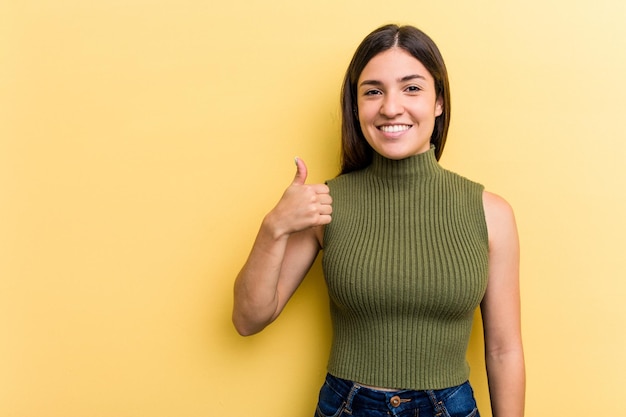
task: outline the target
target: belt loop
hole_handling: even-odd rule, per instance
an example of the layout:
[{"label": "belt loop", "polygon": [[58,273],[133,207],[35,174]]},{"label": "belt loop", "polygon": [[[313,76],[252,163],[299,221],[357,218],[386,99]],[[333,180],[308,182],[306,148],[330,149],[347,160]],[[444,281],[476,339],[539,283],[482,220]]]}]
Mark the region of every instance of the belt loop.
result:
[{"label": "belt loop", "polygon": [[360,389],[361,387],[360,385],[353,383],[353,385],[346,399],[346,404],[345,409],[347,413],[352,414],[352,403],[354,398]]},{"label": "belt loop", "polygon": [[433,407],[435,411],[435,417],[448,416],[447,410],[446,409],[442,401],[438,400],[434,390],[426,390]]}]

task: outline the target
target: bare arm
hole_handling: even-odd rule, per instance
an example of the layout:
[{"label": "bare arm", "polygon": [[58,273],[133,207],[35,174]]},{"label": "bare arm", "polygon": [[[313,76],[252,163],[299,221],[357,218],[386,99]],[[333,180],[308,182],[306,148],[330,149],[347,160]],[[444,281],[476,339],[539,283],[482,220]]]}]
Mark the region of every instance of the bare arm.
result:
[{"label": "bare arm", "polygon": [[297,173],[295,179],[285,192],[276,206],[265,216],[247,261],[238,275],[234,287],[234,305],[232,318],[236,329],[241,335],[251,335],[260,331],[276,319],[307,273],[320,250],[324,225],[330,223],[332,208],[328,187],[323,184],[305,185],[307,171],[303,160],[297,160]]},{"label": "bare arm", "polygon": [[485,192],[483,198],[489,235],[489,276],[487,291],[481,306],[484,327],[486,363],[493,415],[495,417],[522,417],[524,413],[525,391],[525,368],[521,334],[519,272],[519,247],[517,230],[513,212],[508,203],[497,195]]}]

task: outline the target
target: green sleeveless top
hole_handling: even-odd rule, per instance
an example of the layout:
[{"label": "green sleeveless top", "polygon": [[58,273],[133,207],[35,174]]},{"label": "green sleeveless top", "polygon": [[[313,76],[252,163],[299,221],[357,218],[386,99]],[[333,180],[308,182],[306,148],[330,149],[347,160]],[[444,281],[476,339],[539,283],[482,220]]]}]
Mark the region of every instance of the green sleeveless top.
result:
[{"label": "green sleeveless top", "polygon": [[439,389],[463,384],[470,377],[466,354],[474,313],[486,290],[488,270],[488,238],[482,199],[483,186],[440,167],[432,150],[403,160],[390,160],[376,154],[371,165],[362,170],[342,175],[328,182],[333,200],[333,220],[325,228],[323,266],[329,292],[333,335],[328,371],[337,377],[375,386],[403,389]]}]

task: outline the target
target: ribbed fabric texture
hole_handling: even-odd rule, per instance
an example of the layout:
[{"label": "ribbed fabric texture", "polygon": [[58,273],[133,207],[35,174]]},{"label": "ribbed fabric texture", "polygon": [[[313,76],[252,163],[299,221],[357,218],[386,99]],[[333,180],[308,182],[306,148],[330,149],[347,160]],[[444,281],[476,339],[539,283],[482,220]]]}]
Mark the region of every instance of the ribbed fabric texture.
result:
[{"label": "ribbed fabric texture", "polygon": [[488,238],[482,202],[482,186],[440,167],[432,150],[401,161],[389,160],[377,155],[369,168],[340,176],[328,182],[333,200],[333,219],[325,231],[323,265],[331,302],[331,315],[334,333],[328,371],[338,377],[380,387],[421,390],[446,388],[466,382],[469,375],[466,354],[474,312],[483,297],[487,285],[488,263]]}]

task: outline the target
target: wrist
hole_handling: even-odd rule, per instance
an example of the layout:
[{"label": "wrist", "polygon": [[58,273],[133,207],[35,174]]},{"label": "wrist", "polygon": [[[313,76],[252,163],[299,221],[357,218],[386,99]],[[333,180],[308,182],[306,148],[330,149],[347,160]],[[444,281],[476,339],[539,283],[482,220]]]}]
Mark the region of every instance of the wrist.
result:
[{"label": "wrist", "polygon": [[261,224],[261,233],[267,237],[275,241],[279,241],[283,239],[287,239],[289,235],[288,231],[281,225],[280,218],[274,214],[273,210],[265,216]]}]

